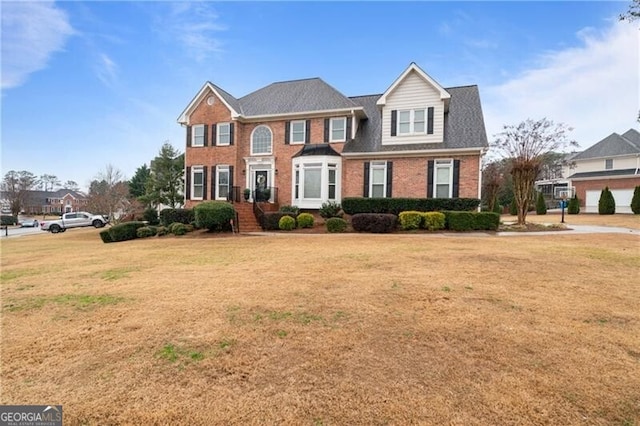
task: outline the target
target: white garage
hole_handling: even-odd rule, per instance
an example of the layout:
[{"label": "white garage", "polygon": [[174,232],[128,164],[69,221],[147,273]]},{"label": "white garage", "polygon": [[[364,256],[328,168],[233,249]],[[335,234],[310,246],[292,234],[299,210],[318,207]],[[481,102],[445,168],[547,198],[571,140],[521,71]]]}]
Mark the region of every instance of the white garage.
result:
[{"label": "white garage", "polygon": [[[616,213],[632,213],[630,206],[634,190],[632,189],[612,189],[611,191],[616,203]],[[598,213],[598,204],[602,190],[587,190],[586,192],[585,209],[587,213]]]}]

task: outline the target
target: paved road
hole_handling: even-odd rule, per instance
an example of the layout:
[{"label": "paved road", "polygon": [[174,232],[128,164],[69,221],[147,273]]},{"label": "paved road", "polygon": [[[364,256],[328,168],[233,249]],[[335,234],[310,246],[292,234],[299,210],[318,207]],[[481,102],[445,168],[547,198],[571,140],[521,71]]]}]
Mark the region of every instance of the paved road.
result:
[{"label": "paved road", "polygon": [[27,227],[23,228],[17,227],[9,227],[7,231],[3,230],[5,229],[0,230],[0,238],[7,238],[8,233],[8,237],[17,237],[25,235],[31,235],[46,234],[46,232],[42,231],[37,227]]}]

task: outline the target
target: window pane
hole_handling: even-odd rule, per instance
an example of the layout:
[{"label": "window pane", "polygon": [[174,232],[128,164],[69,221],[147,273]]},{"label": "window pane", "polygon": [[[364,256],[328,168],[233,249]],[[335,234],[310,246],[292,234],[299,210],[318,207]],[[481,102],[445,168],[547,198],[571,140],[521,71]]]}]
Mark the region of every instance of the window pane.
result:
[{"label": "window pane", "polygon": [[229,187],[226,185],[219,185],[218,192],[218,198],[228,198],[229,191]]},{"label": "window pane", "polygon": [[303,198],[321,198],[321,169],[304,169],[304,179]]},{"label": "window pane", "polygon": [[203,173],[201,172],[197,172],[193,174],[193,184],[196,185],[202,185],[203,181]]},{"label": "window pane", "polygon": [[336,192],[335,185],[330,184],[328,190],[329,188],[329,192],[328,197],[330,199],[334,199],[336,198],[335,193]]},{"label": "window pane", "polygon": [[444,184],[448,184],[449,182],[450,169],[448,168],[437,168],[436,171],[436,182],[439,183]]},{"label": "window pane", "polygon": [[291,125],[291,142],[304,142],[305,138],[305,122],[301,121],[296,121],[298,122],[292,122]]},{"label": "window pane", "polygon": [[449,198],[449,185],[447,184],[437,184],[436,187],[436,198]]},{"label": "window pane", "polygon": [[220,170],[218,179],[219,185],[228,185],[229,183],[229,172],[225,170],[226,171],[221,171]]},{"label": "window pane", "polygon": [[384,197],[384,190],[383,192],[384,186],[380,184],[375,184],[373,185],[372,186],[372,197],[376,197],[379,198]]},{"label": "window pane", "polygon": [[230,125],[228,124],[222,124],[218,125],[218,144],[223,145],[228,145],[230,142]]},{"label": "window pane", "polygon": [[372,183],[375,184],[383,184],[385,180],[385,170],[382,168],[374,168],[372,171]]},{"label": "window pane", "polygon": [[192,145],[200,146],[204,145],[204,125],[196,125],[198,126],[193,126],[193,138]]},{"label": "window pane", "polygon": [[336,182],[336,170],[332,169],[329,169],[329,180],[328,178],[329,184],[335,184]]},{"label": "window pane", "polygon": [[410,131],[410,111],[399,111],[398,116],[398,133],[409,133]]},{"label": "window pane", "polygon": [[337,119],[331,119],[331,127],[332,131],[331,136],[331,140],[345,140],[345,119],[341,118]]},{"label": "window pane", "polygon": [[417,133],[424,133],[425,129],[425,111],[423,110],[415,110],[414,113],[414,132]]},{"label": "window pane", "polygon": [[252,152],[255,154],[267,153],[271,153],[271,131],[265,126],[260,126],[254,130],[252,141]]}]

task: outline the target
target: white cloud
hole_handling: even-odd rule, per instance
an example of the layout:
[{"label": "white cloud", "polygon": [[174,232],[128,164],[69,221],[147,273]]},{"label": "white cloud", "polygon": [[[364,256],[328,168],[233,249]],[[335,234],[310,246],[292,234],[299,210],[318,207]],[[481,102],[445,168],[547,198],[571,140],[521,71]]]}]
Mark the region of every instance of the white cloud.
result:
[{"label": "white cloud", "polygon": [[106,86],[111,87],[116,83],[118,68],[117,64],[105,53],[98,54],[98,60],[96,66],[96,72],[97,76]]},{"label": "white cloud", "polygon": [[2,7],[1,35],[2,39],[2,73],[1,84],[2,90],[17,87],[23,84],[30,74],[46,67],[49,60],[54,53],[63,49],[65,43],[69,36],[75,33],[65,12],[57,8],[52,1],[28,2],[14,2],[3,2]]},{"label": "white cloud", "polygon": [[546,117],[556,122],[564,122],[575,129],[570,135],[585,149],[613,132],[622,133],[637,125],[639,102],[639,32],[637,27],[626,23],[614,22],[611,26],[601,31],[585,28],[576,34],[582,46],[550,52],[540,57],[538,66],[503,84],[483,90],[482,96],[488,137],[492,140],[494,134],[501,130],[502,125],[517,124],[528,118],[535,119]]}]

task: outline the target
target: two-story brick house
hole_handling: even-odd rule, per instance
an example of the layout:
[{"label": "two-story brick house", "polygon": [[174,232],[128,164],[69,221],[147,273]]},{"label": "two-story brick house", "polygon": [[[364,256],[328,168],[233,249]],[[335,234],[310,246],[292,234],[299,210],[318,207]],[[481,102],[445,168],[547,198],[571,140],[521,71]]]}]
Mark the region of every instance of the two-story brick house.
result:
[{"label": "two-story brick house", "polygon": [[382,95],[346,97],[319,78],[274,83],[238,99],[208,81],[180,115],[178,122],[186,128],[186,169],[185,206],[191,207],[203,200],[240,200],[244,188],[250,189],[253,198],[257,190],[268,188],[269,200],[280,204],[292,204],[304,209],[317,209],[326,201],[340,202],[343,197],[459,197],[480,198],[481,159],[487,147],[487,138],[477,86],[443,88],[413,62]]}]

